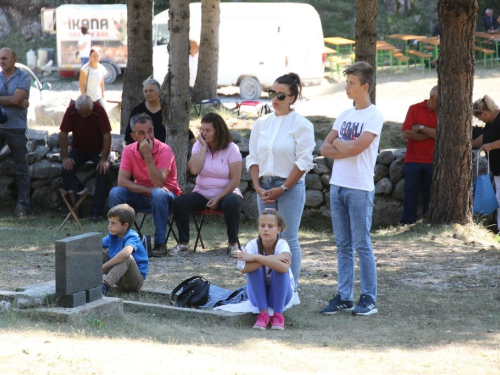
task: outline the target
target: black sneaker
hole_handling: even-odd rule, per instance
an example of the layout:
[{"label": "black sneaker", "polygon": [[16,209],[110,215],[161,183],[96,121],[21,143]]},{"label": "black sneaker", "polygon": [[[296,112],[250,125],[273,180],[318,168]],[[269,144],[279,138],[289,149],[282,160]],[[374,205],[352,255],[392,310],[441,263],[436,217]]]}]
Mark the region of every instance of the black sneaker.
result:
[{"label": "black sneaker", "polygon": [[353,302],[351,301],[345,301],[341,300],[341,298],[340,294],[337,294],[329,303],[329,305],[321,310],[321,313],[326,315],[335,314],[340,311],[351,311],[353,307]]},{"label": "black sneaker", "polygon": [[369,296],[365,294],[361,294],[360,298],[356,307],[352,311],[352,315],[362,315],[364,316],[378,313],[378,310],[377,310],[375,301]]}]

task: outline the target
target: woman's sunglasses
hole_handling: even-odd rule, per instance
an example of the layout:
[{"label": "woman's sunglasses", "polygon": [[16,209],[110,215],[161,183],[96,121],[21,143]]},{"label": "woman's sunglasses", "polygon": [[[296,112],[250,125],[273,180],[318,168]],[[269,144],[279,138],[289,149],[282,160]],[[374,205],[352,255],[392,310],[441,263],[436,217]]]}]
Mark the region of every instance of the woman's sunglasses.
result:
[{"label": "woman's sunglasses", "polygon": [[284,93],[282,92],[277,92],[273,90],[268,90],[268,94],[270,99],[272,99],[276,96],[279,101],[283,101],[287,96],[292,96],[294,95]]},{"label": "woman's sunglasses", "polygon": [[481,110],[473,110],[473,114],[474,116],[478,116],[482,114],[484,112]]}]

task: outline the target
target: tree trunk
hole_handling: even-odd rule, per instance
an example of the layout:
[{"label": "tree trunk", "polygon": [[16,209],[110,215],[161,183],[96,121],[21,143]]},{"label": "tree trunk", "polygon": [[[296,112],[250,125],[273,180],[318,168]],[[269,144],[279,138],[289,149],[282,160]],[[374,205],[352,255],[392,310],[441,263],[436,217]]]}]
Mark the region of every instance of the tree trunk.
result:
[{"label": "tree trunk", "polygon": [[123,78],[123,83],[121,112],[120,133],[124,134],[130,114],[133,108],[143,100],[143,90],[142,83],[147,77],[151,75],[153,70],[152,55],[152,0],[127,0],[128,56],[127,68]]},{"label": "tree trunk", "polygon": [[[355,61],[365,61],[371,64],[376,71],[376,53],[377,31],[376,27],[377,21],[377,1],[371,0],[358,0],[356,3],[356,20],[355,29],[356,51]],[[374,86],[370,96],[372,103],[375,104],[376,92],[376,84]]]},{"label": "tree trunk", "polygon": [[217,99],[218,64],[219,58],[219,35],[220,13],[220,0],[202,0],[202,23],[200,39],[200,45],[197,74],[193,92],[192,102],[198,102],[205,99]]},{"label": "tree trunk", "polygon": [[435,145],[433,179],[430,207],[428,214],[428,220],[433,224],[449,224],[453,223],[464,224],[470,222],[472,201],[471,196],[472,187],[471,154],[471,107],[475,66],[474,53],[476,20],[478,9],[478,0],[440,0],[438,4],[439,21],[441,25],[440,44],[440,54],[438,60],[438,96],[436,140]]},{"label": "tree trunk", "polygon": [[188,146],[188,135],[190,115],[189,90],[189,74],[188,59],[190,46],[189,41],[189,0],[179,0],[170,2],[169,15],[169,20],[170,40],[168,45],[169,57],[168,65],[169,69],[162,86],[162,100],[164,104],[162,107],[163,115],[163,123],[166,128],[167,137],[166,142],[172,149],[176,158],[177,172],[177,179],[180,187],[184,191],[186,179]]}]

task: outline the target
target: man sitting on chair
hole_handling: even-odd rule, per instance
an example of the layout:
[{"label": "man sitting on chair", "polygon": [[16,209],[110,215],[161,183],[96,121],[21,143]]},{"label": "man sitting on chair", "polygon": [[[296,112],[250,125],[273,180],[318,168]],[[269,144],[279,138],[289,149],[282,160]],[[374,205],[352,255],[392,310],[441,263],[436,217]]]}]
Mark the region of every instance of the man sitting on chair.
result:
[{"label": "man sitting on chair", "polygon": [[[109,196],[110,208],[126,202],[136,210],[152,210],[155,228],[153,256],[160,257],[167,255],[166,242],[166,237],[169,209],[175,198],[182,193],[177,182],[177,172],[175,158],[170,146],[155,139],[152,120],[147,114],[138,114],[130,119],[131,135],[135,142],[125,147],[123,151],[118,178],[118,186],[112,189]],[[133,175],[134,181],[130,180]]]},{"label": "man sitting on chair", "polygon": [[[96,181],[93,205],[91,213],[91,221],[99,221],[103,212],[108,186],[108,180],[109,164],[108,159],[111,142],[111,126],[105,110],[98,102],[94,103],[89,95],[80,95],[75,102],[69,105],[64,115],[60,128],[59,140],[60,144],[62,165],[62,177],[65,190],[77,192],[76,170],[89,160],[93,161],[96,169]],[[72,132],[73,138],[71,145],[71,149],[68,154],[68,132]]]}]

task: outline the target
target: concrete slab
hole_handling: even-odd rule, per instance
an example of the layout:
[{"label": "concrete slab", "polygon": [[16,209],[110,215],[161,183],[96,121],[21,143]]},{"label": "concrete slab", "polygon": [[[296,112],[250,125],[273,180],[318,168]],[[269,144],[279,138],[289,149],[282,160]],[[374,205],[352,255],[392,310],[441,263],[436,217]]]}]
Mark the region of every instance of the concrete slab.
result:
[{"label": "concrete slab", "polygon": [[[148,303],[126,300],[124,303],[124,308],[125,312],[142,313],[148,313],[169,318],[170,319],[184,319],[188,318],[197,319],[202,319],[208,322],[226,322],[232,324],[245,324],[245,325],[254,323],[255,317],[250,313],[237,313],[220,310],[205,310],[190,308],[183,308],[161,304]],[[164,296],[167,299],[172,291],[149,288],[144,288],[140,290],[142,293],[146,293]]]},{"label": "concrete slab", "polygon": [[141,313],[147,313],[172,319],[180,319],[184,320],[189,319],[198,319],[210,322],[223,322],[231,324],[243,324],[247,325],[254,322],[255,318],[251,313],[236,313],[219,310],[214,311],[208,310],[175,307],[166,305],[147,303],[132,301],[123,301],[124,312]]},{"label": "concrete slab", "polygon": [[55,279],[47,282],[23,286],[16,289],[16,295],[14,300],[14,304],[17,308],[24,309],[47,305],[47,303],[50,303],[52,297],[55,293]]},{"label": "concrete slab", "polygon": [[82,306],[73,308],[53,307],[40,307],[29,309],[21,309],[15,308],[11,311],[18,313],[24,314],[35,320],[51,321],[61,323],[78,323],[90,319],[119,319],[123,318],[123,301],[118,298],[104,297],[103,299],[86,304]]}]

